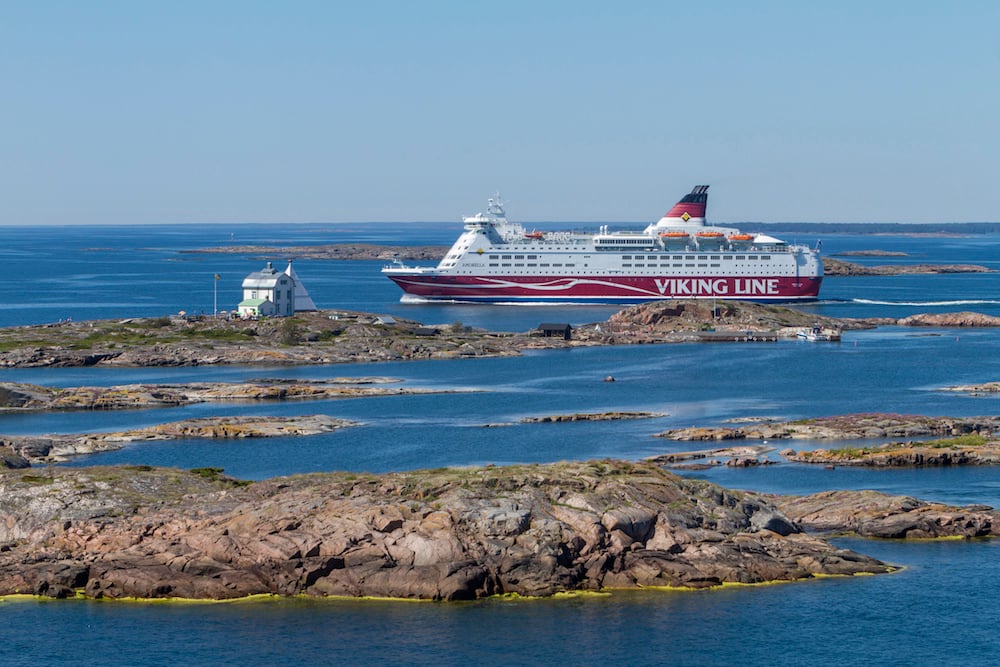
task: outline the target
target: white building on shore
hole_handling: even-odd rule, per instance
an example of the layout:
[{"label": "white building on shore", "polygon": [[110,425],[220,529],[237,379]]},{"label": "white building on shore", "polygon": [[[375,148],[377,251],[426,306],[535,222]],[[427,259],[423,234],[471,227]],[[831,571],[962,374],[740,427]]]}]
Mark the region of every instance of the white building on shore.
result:
[{"label": "white building on shore", "polygon": [[297,312],[318,310],[310,295],[293,269],[290,259],[285,272],[280,272],[273,268],[272,262],[268,262],[264,269],[249,274],[242,283],[243,298],[238,307],[238,313],[242,317],[290,316]]},{"label": "white building on shore", "polygon": [[243,295],[243,300],[239,303],[238,312],[241,317],[275,316],[281,317],[290,316],[295,312],[295,280],[290,276],[273,268],[272,262],[268,262],[264,269],[249,274],[242,283]]}]

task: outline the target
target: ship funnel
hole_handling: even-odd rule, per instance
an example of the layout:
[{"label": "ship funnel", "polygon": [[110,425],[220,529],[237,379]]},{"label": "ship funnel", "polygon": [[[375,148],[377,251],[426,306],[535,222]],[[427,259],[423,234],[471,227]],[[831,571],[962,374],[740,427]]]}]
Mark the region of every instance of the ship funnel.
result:
[{"label": "ship funnel", "polygon": [[667,218],[681,218],[685,220],[692,218],[699,218],[704,219],[706,215],[707,203],[707,191],[710,185],[699,185],[694,187],[690,193],[686,195],[674,205],[675,206],[662,217]]}]

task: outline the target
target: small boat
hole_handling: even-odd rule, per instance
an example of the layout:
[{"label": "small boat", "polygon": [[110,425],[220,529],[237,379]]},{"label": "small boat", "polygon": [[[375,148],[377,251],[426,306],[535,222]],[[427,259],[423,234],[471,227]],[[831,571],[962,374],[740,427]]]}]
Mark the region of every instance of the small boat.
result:
[{"label": "small boat", "polygon": [[728,237],[729,241],[743,242],[752,241],[754,237],[750,234],[733,234]]},{"label": "small boat", "polygon": [[724,234],[721,232],[709,231],[696,233],[696,236],[701,239],[720,239],[724,237]]},{"label": "small boat", "polygon": [[544,238],[544,233],[539,231],[534,231],[525,233],[525,238],[532,239],[540,239]]},{"label": "small boat", "polygon": [[829,341],[840,341],[840,334],[833,331],[823,330],[818,324],[810,329],[797,332],[796,337],[812,342]]},{"label": "small boat", "polygon": [[678,231],[673,231],[671,232],[664,232],[659,234],[659,236],[668,239],[684,239],[690,236],[688,232]]}]

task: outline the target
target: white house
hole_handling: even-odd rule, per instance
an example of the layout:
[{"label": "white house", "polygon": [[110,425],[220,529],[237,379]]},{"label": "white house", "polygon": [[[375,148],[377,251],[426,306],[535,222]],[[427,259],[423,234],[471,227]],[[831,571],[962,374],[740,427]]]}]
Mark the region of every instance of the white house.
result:
[{"label": "white house", "polygon": [[295,280],[290,276],[273,268],[272,263],[268,262],[266,268],[249,274],[242,283],[243,298],[238,307],[239,314],[244,317],[255,316],[291,316],[295,311]]}]

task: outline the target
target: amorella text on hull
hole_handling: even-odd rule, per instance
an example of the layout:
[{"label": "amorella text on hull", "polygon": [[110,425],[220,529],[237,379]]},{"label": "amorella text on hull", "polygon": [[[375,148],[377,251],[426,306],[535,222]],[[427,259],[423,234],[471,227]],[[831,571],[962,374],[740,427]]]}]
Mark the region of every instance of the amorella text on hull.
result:
[{"label": "amorella text on hull", "polygon": [[487,212],[464,218],[465,230],[436,267],[410,267],[398,262],[381,270],[410,296],[426,300],[493,302],[624,303],[677,298],[709,298],[781,302],[816,300],[824,274],[818,250],[785,242],[768,235],[742,233],[738,229],[705,225],[708,186],[697,186],[658,221],[641,231],[611,231],[604,225],[595,233],[526,231],[522,225],[507,221],[499,196],[489,200]]}]

